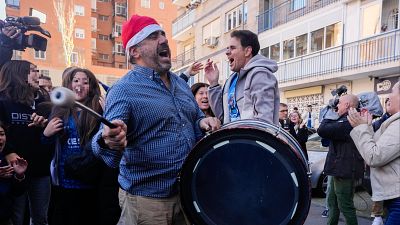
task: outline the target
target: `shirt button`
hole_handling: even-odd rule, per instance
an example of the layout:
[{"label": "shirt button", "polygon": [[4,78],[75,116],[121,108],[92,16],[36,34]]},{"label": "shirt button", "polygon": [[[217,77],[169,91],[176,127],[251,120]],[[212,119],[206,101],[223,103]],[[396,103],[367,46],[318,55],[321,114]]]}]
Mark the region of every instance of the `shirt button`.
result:
[{"label": "shirt button", "polygon": [[182,124],[182,126],[185,126],[185,124]]}]

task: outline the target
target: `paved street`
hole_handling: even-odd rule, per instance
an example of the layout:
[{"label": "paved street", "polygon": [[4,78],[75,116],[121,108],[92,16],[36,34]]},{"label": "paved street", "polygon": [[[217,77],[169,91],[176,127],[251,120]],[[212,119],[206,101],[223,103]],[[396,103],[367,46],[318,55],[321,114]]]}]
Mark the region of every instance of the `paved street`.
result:
[{"label": "paved street", "polygon": [[[358,220],[358,225],[371,225],[372,221],[371,222],[370,215],[371,203],[370,196],[365,192],[356,192],[354,198],[355,206],[357,210]],[[327,223],[327,218],[321,218],[321,214],[324,209],[325,199],[323,198],[313,198],[309,214],[306,220],[305,225],[323,225]],[[341,214],[339,225],[345,225],[345,221],[343,216]]]}]

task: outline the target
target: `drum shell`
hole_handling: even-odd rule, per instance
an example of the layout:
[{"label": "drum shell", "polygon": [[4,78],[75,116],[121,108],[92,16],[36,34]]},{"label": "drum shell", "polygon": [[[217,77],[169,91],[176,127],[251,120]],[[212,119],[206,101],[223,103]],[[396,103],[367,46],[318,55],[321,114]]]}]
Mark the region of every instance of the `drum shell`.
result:
[{"label": "drum shell", "polygon": [[[187,158],[183,165],[180,177],[181,200],[183,208],[187,217],[192,224],[232,224],[232,222],[225,223],[223,217],[218,223],[211,219],[207,220],[207,215],[201,214],[207,211],[198,210],[200,206],[194,204],[202,201],[196,198],[202,195],[197,195],[195,190],[203,184],[197,185],[195,180],[198,163],[208,165],[206,162],[208,155],[215,154],[215,146],[228,141],[233,142],[238,141],[249,142],[251,146],[253,142],[262,142],[276,149],[279,154],[274,154],[290,167],[295,167],[294,173],[298,182],[298,187],[295,187],[295,193],[293,195],[296,199],[296,206],[290,220],[286,217],[285,224],[303,224],[307,216],[311,200],[311,186],[308,174],[309,170],[308,164],[299,144],[289,133],[277,126],[258,121],[250,120],[242,120],[223,126],[220,130],[205,137],[197,143]],[[260,193],[255,194],[258,196],[251,196],[251,193],[243,192],[248,198],[259,197]],[[242,179],[244,183],[254,183],[246,179],[252,179],[252,175],[247,178]],[[239,223],[242,224],[258,224],[248,220],[248,223]],[[275,193],[266,193],[271,197]],[[224,190],[219,190],[223,196]],[[271,162],[264,163],[262,162],[258,164],[267,164]],[[217,165],[214,167],[220,172]],[[207,179],[206,183],[214,178]],[[209,199],[202,202],[206,204]],[[266,183],[274,188],[272,184]],[[206,193],[215,194],[210,191]],[[236,191],[237,195],[242,194]],[[267,217],[265,221],[270,221]],[[243,159],[247,158],[246,154]],[[218,182],[215,177],[214,181]],[[231,162],[236,164],[236,161]],[[275,172],[280,174],[280,171]],[[212,178],[212,173],[209,173]],[[258,174],[257,169],[255,173]]]}]

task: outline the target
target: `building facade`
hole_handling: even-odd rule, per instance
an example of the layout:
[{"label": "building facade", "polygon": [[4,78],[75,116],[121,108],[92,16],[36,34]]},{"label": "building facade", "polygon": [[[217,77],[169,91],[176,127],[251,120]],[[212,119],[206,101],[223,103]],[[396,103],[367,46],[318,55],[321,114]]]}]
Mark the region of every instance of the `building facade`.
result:
[{"label": "building facade", "polygon": [[[279,68],[275,74],[279,82],[281,101],[288,103],[290,109],[297,106],[302,113],[308,105],[314,105],[314,111],[318,112],[332,98],[331,91],[343,85],[347,86],[349,93],[357,94],[367,91],[377,91],[383,102],[387,95],[388,91],[400,75],[400,55],[399,0],[266,0],[252,1],[230,0],[223,1],[213,0],[174,0],[173,4],[178,6],[178,17],[173,24],[173,39],[177,41],[177,56],[174,60],[174,70],[178,73],[185,70],[193,61],[202,61],[204,64],[209,57],[216,62],[220,71],[220,83],[224,82],[231,72],[225,54],[230,32],[236,29],[248,29],[258,34],[261,47],[260,54],[277,61]],[[204,75],[201,73],[190,80],[190,84],[197,82],[205,82]]]},{"label": "building facade", "polygon": [[[170,46],[172,51],[172,55],[175,56],[175,44],[171,37],[172,21],[176,16],[177,12],[177,7],[167,0],[49,0],[38,0],[34,1],[22,0],[5,0],[6,4],[6,15],[19,17],[26,16],[35,16],[40,18],[42,27],[50,32],[52,37],[48,40],[46,52],[38,51],[28,48],[23,52],[19,51],[15,51],[14,58],[27,60],[37,65],[41,73],[51,77],[54,85],[61,85],[61,75],[67,64],[63,46],[62,38],[68,31],[72,31],[73,50],[69,58],[72,66],[86,67],[96,74],[99,80],[110,85],[127,72],[130,67],[128,60],[122,45],[121,33],[122,29],[122,24],[134,14],[145,15],[155,18],[165,30],[170,41]],[[56,3],[63,3],[65,15],[64,20],[59,20],[60,14],[56,14]],[[75,21],[71,29],[68,25],[69,17]],[[67,22],[65,27],[62,21]],[[73,16],[67,16],[69,12]]]}]

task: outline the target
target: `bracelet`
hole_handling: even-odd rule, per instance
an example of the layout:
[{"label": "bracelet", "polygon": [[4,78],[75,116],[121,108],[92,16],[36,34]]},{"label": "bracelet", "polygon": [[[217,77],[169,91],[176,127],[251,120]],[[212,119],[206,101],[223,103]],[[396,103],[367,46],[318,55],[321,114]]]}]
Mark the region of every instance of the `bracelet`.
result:
[{"label": "bracelet", "polygon": [[21,174],[24,176],[22,178],[18,178],[16,173],[15,175],[14,173],[14,177],[17,181],[21,181],[25,179],[25,174]]},{"label": "bracelet", "polygon": [[219,86],[219,83],[216,84],[211,86],[209,86],[209,89],[215,88],[215,87]]}]

